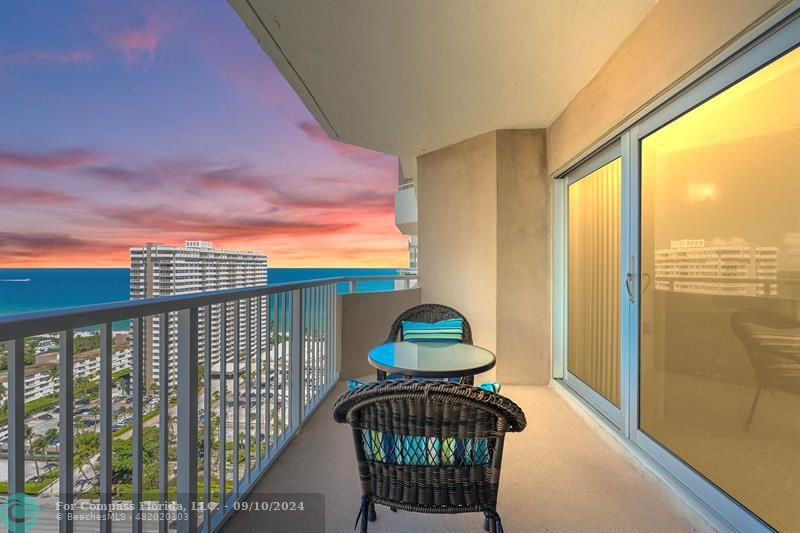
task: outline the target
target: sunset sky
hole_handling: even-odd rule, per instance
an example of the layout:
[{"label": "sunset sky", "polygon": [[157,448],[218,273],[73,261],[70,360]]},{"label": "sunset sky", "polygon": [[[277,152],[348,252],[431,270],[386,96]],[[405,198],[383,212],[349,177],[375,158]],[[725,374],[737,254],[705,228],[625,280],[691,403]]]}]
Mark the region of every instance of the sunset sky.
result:
[{"label": "sunset sky", "polygon": [[406,240],[394,226],[392,197],[396,186],[397,158],[329,140],[226,1],[200,2],[0,2],[0,267],[128,266],[129,247],[151,242],[180,245],[186,239],[212,240],[216,247],[253,250],[268,254],[270,266],[407,266]]}]

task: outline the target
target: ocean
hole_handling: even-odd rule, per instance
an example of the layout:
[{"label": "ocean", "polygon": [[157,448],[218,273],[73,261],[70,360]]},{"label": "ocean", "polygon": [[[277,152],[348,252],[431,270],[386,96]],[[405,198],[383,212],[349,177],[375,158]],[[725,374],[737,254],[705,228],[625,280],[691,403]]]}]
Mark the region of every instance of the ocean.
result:
[{"label": "ocean", "polygon": [[[0,268],[0,316],[17,313],[128,300],[129,294],[130,272],[128,268],[36,268],[30,269]],[[399,269],[381,268],[268,268],[268,283],[273,284],[345,276],[375,276],[396,275]],[[372,281],[358,284],[358,292],[389,290],[393,289],[393,281]],[[346,284],[340,284],[339,292],[346,292]]]}]

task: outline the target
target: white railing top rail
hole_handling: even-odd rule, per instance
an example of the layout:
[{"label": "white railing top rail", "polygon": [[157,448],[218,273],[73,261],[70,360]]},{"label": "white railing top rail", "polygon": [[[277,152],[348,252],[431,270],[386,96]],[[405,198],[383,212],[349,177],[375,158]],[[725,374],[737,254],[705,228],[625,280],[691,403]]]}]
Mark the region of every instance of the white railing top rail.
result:
[{"label": "white railing top rail", "polygon": [[0,317],[0,342],[72,329],[77,329],[107,323],[178,311],[189,308],[195,308],[290,291],[337,283],[383,281],[392,280],[409,280],[411,276],[386,275],[388,276],[371,276],[335,277],[241,288],[220,290],[105,303],[15,314]]}]

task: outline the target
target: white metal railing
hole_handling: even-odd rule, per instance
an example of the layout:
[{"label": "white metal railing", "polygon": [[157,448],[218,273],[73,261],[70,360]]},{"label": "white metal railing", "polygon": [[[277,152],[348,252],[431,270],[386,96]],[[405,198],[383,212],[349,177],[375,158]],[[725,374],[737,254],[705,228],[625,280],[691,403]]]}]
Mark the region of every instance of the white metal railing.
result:
[{"label": "white metal railing", "polygon": [[[343,286],[354,292],[359,281],[397,280],[398,276],[335,278],[136,300],[0,317],[0,345],[7,345],[8,494],[22,494],[25,490],[26,431],[24,358],[25,338],[59,332],[58,505],[68,511],[77,497],[88,492],[84,484],[75,484],[88,464],[75,464],[75,432],[73,414],[76,404],[73,376],[74,334],[77,329],[100,326],[100,359],[96,404],[99,409],[99,447],[87,460],[98,473],[93,490],[103,510],[126,498],[113,495],[120,479],[112,479],[113,420],[115,408],[112,397],[113,321],[131,321],[131,424],[132,469],[130,478],[131,528],[134,533],[142,532],[142,502],[156,495],[161,509],[170,504],[173,484],[176,505],[185,514],[172,524],[175,513],[163,513],[157,519],[159,532],[167,532],[173,526],[182,532],[217,530],[233,511],[233,507],[251,488],[337,380],[337,287]],[[145,482],[144,450],[145,356],[151,368],[158,361],[158,483]],[[65,512],[51,527],[69,533],[81,515]],[[112,514],[101,510],[100,532],[111,532]],[[175,461],[171,461],[171,421],[175,421]],[[169,381],[171,359],[177,368],[176,385]],[[40,523],[50,517],[42,513]]]}]

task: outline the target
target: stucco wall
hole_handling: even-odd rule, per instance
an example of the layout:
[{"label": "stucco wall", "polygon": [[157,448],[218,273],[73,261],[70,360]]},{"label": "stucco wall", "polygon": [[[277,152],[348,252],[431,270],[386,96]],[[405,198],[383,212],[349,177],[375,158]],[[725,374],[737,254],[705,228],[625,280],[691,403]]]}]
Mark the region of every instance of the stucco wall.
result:
[{"label": "stucco wall", "polygon": [[497,132],[497,327],[497,379],[504,383],[547,384],[551,375],[551,229],[550,194],[552,182],[546,172],[545,149],[545,132],[541,130],[503,130]]},{"label": "stucco wall", "polygon": [[418,179],[417,186],[419,227],[420,271],[423,302],[441,303],[456,308],[468,318],[473,329],[474,342],[491,350],[496,351],[497,212],[496,161],[496,134],[491,132],[418,157],[417,165]]},{"label": "stucco wall", "polygon": [[545,133],[540,130],[504,130],[485,134],[419,157],[418,176],[420,271],[422,282],[422,301],[450,305],[465,314],[473,328],[474,342],[497,353],[497,369],[477,379],[499,379],[505,383],[547,383],[550,375],[550,185],[545,166]]},{"label": "stucco wall", "polygon": [[662,0],[656,4],[592,79],[577,95],[547,130],[548,171],[552,173],[564,166],[579,154],[714,55],[732,39],[780,2],[776,0]]},{"label": "stucco wall", "polygon": [[341,331],[339,349],[340,379],[345,379],[375,374],[375,369],[369,365],[367,355],[370,348],[385,341],[392,323],[401,312],[420,303],[420,289],[415,289],[393,291],[345,294],[338,298],[340,322],[338,326]]}]

